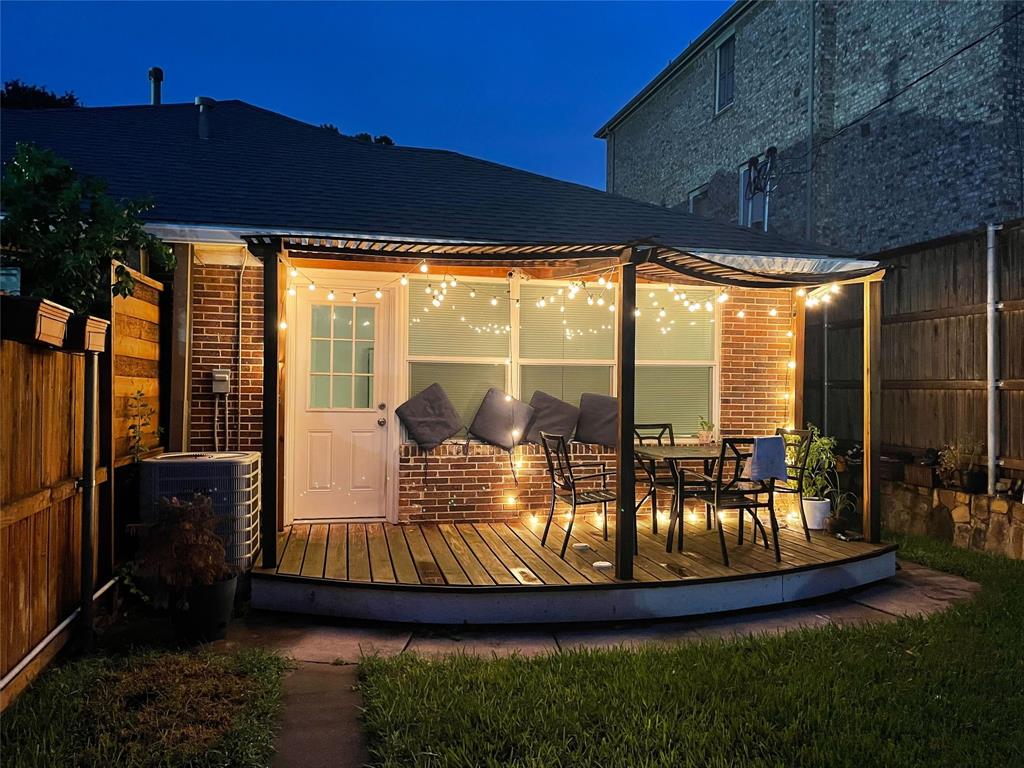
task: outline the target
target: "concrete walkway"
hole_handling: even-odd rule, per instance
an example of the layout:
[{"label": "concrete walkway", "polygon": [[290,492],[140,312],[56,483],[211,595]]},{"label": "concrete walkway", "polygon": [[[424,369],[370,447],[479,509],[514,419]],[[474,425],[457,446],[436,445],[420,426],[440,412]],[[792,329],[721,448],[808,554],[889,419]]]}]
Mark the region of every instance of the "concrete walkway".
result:
[{"label": "concrete walkway", "polygon": [[782,608],[673,621],[592,626],[516,627],[425,627],[362,625],[293,615],[256,612],[233,625],[223,647],[258,646],[275,650],[299,663],[285,681],[285,711],[277,741],[273,768],[332,766],[336,768],[353,768],[364,765],[368,757],[358,717],[361,700],[358,692],[355,665],[364,655],[394,656],[401,653],[416,653],[433,659],[460,652],[485,657],[519,654],[526,656],[583,648],[635,647],[647,644],[669,645],[703,639],[777,633],[804,627],[843,626],[894,621],[902,617],[930,615],[973,596],[981,587],[965,579],[901,561],[901,570],[891,580],[840,596]]}]

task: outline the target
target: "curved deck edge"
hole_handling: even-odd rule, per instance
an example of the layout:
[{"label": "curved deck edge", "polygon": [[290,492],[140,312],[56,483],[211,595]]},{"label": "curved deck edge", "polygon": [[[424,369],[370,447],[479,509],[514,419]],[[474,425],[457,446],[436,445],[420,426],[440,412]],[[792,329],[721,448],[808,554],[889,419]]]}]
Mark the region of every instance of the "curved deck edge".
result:
[{"label": "curved deck edge", "polygon": [[697,579],[674,582],[589,585],[570,589],[538,586],[459,588],[444,586],[389,585],[278,576],[257,571],[253,573],[251,607],[284,612],[364,620],[424,624],[527,624],[581,622],[609,622],[677,618],[780,605],[842,592],[895,576],[896,548],[886,547],[872,553],[847,560],[776,572],[721,579]]}]

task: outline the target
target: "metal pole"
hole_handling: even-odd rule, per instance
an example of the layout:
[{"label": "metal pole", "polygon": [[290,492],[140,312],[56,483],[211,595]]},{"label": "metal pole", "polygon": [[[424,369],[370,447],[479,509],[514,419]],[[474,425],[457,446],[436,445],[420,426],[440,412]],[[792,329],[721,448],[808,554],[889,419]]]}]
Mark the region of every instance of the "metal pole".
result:
[{"label": "metal pole", "polygon": [[999,323],[997,314],[998,306],[998,271],[997,232],[1002,226],[990,223],[987,228],[987,255],[986,268],[987,290],[986,318],[987,390],[987,412],[986,416],[987,436],[987,492],[989,496],[995,495],[998,468],[999,442],[999,359]]},{"label": "metal pole", "polygon": [[96,467],[97,460],[96,439],[98,392],[98,354],[94,352],[85,352],[85,365],[83,473],[82,488],[83,492],[81,538],[81,635],[83,651],[90,652],[93,647],[94,596],[95,586],[94,582],[95,552],[93,537],[95,522]]},{"label": "metal pole", "polygon": [[829,344],[828,333],[829,329],[828,316],[828,307],[827,303],[823,303],[822,320],[822,335],[823,353],[822,376],[822,421],[821,430],[823,434],[828,435],[829,425],[828,409],[829,391],[828,375],[829,353]]},{"label": "metal pole", "polygon": [[632,262],[619,265],[619,285],[617,309],[618,343],[618,357],[616,370],[618,409],[618,435],[616,452],[617,466],[617,509],[615,533],[616,577],[621,580],[631,580],[633,576],[633,558],[636,545],[635,536],[636,511],[634,441],[635,369],[635,349],[636,265]]}]

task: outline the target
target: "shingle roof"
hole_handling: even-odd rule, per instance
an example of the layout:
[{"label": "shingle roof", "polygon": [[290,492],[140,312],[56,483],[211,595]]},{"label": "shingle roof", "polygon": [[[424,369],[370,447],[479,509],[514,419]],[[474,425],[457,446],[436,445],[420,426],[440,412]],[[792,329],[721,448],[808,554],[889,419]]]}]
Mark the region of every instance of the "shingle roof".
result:
[{"label": "shingle roof", "polygon": [[113,195],[123,198],[149,197],[156,205],[146,216],[152,222],[296,231],[349,233],[488,242],[593,244],[649,241],[682,250],[755,254],[846,255],[829,247],[791,241],[443,150],[371,145],[238,101],[221,101],[211,110],[209,139],[198,138],[198,109],[190,104],[38,110],[3,110],[0,137],[4,163],[12,156],[16,142],[29,141],[54,150],[81,173],[105,178]]}]

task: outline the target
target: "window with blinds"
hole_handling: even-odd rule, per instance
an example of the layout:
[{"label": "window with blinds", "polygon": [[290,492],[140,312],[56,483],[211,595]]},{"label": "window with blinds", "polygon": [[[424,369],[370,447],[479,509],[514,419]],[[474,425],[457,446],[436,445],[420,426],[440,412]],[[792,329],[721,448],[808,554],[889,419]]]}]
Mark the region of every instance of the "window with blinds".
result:
[{"label": "window with blinds", "polygon": [[[637,289],[637,304],[640,314],[636,319],[636,357],[638,361],[713,361],[715,346],[715,293],[709,289],[681,289],[671,292],[660,286],[653,289],[644,286]],[[697,307],[692,312],[689,307]]]},{"label": "window with blinds", "polygon": [[[470,285],[458,281],[454,287],[446,282],[443,298],[434,297],[433,291],[441,291],[441,280],[410,280],[408,288],[409,352],[410,357],[437,357],[498,358],[504,361],[509,355],[509,340],[510,330],[509,303],[505,295],[506,287],[500,284]],[[488,289],[493,289],[500,299],[495,306],[491,304],[490,295],[484,295]]]},{"label": "window with blinds", "polygon": [[713,420],[712,383],[713,366],[655,366],[638,364],[636,369],[635,402],[634,414],[636,423],[672,423],[676,437],[696,435],[698,418],[703,417]]},{"label": "window with blinds", "polygon": [[612,366],[573,365],[569,366],[553,365],[523,364],[521,368],[521,399],[529,401],[535,391],[539,390],[578,407],[582,393],[611,394],[613,370]]},{"label": "window with blinds", "polygon": [[[615,315],[608,310],[615,302],[614,289],[595,290],[588,294],[582,290],[572,299],[568,299],[568,285],[561,286],[548,284],[523,283],[520,289],[520,331],[519,354],[522,359],[539,360],[614,360]],[[588,303],[588,298],[593,299],[593,303]],[[537,306],[543,300],[544,306]]]},{"label": "window with blinds", "polygon": [[417,394],[436,382],[440,384],[460,415],[464,426],[470,425],[488,389],[494,387],[504,390],[506,386],[505,364],[450,362],[415,362],[410,362],[410,396]]}]

